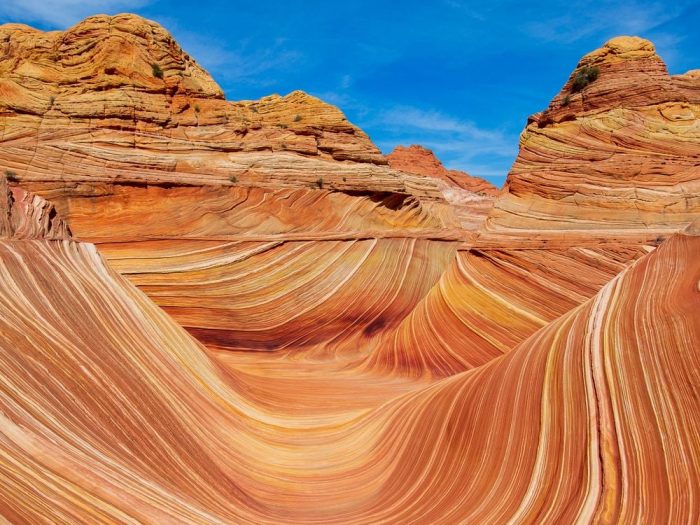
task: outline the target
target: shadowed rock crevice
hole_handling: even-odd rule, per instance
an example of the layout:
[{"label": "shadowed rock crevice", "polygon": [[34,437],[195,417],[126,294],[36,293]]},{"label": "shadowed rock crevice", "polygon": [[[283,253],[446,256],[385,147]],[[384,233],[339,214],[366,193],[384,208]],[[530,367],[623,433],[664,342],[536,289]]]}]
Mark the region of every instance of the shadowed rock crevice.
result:
[{"label": "shadowed rock crevice", "polygon": [[26,191],[20,187],[9,182],[6,174],[0,174],[0,238],[11,239],[43,239],[58,240],[71,238],[71,232],[69,226],[58,214],[53,204],[39,196]]}]

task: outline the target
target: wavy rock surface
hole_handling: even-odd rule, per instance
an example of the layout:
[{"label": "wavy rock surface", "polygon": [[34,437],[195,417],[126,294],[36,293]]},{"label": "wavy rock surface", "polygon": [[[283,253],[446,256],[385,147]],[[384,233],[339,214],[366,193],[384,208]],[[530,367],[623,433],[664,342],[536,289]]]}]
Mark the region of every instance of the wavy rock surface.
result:
[{"label": "wavy rock surface", "polygon": [[[108,268],[92,246],[68,241],[0,241],[1,383],[0,495],[3,516],[11,521],[119,522],[145,520],[188,522],[299,523],[433,522],[635,522],[641,519],[675,523],[697,521],[700,453],[696,367],[700,329],[696,317],[700,277],[700,239],[690,233],[673,238],[615,278],[594,297],[536,333],[507,355],[475,370],[426,385],[388,383],[376,375],[352,376],[355,386],[368,385],[368,390],[340,411],[347,381],[341,370],[315,387],[340,394],[333,413],[318,407],[297,415],[261,394],[241,372],[214,365],[201,346],[123,278]],[[373,410],[357,410],[364,403],[378,402],[371,392],[378,387],[396,399]],[[266,386],[280,394],[288,392],[291,379]],[[494,448],[496,436],[510,436]]]},{"label": "wavy rock surface", "polygon": [[[506,356],[477,369],[440,382],[418,393],[410,394],[381,409],[381,418],[390,415],[383,440],[400,443],[405,455],[392,461],[398,468],[387,477],[387,485],[401,490],[383,493],[370,519],[379,520],[394,510],[391,520],[404,521],[487,523],[619,523],[642,522],[686,523],[698,520],[700,508],[692,502],[698,490],[700,452],[697,373],[699,324],[694,313],[700,301],[700,237],[678,235],[611,281],[591,299],[539,331]],[[431,480],[430,488],[408,480]]]},{"label": "wavy rock surface", "polygon": [[[504,188],[477,237],[468,241],[448,270],[397,331],[385,334],[380,351],[370,358],[371,364],[411,374],[449,374],[481,364],[509,350],[540,327],[589,297],[619,271],[700,215],[700,108],[694,95],[699,78],[694,72],[671,78],[650,42],[638,38],[620,37],[584,57],[562,90],[543,113],[534,115],[521,137],[520,152]],[[598,67],[598,77],[578,92],[571,88],[580,71]]]},{"label": "wavy rock surface", "polygon": [[65,221],[59,217],[53,204],[38,196],[26,191],[19,187],[10,185],[7,175],[0,175],[0,238],[19,239],[71,239],[70,229]]},{"label": "wavy rock surface", "polygon": [[212,79],[157,25],[130,15],[91,18],[64,32],[44,33],[18,25],[0,27],[0,161],[13,176],[0,182],[0,514],[11,522],[356,523],[505,523],[696,522],[700,518],[697,365],[700,248],[697,225],[674,235],[698,215],[696,153],[697,74],[670,77],[646,41],[619,38],[584,58],[579,68],[599,67],[599,76],[561,107],[562,94],[527,126],[516,165],[487,222],[469,217],[435,174],[392,168],[365,136],[336,109],[302,93],[238,103],[226,101]]}]

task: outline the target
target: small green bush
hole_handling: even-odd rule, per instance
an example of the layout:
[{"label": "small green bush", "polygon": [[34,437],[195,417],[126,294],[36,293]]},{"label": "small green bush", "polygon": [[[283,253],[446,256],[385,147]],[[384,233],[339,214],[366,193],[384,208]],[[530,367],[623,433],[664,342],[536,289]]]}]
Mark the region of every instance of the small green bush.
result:
[{"label": "small green bush", "polygon": [[294,122],[300,122],[302,120],[302,116],[298,114],[293,118]]},{"label": "small green bush", "polygon": [[232,175],[229,177],[229,181],[233,184],[236,184],[238,182],[238,178],[234,175]]},{"label": "small green bush", "polygon": [[153,64],[152,65],[152,73],[154,77],[161,79],[164,77],[164,73],[160,66],[156,63],[155,63]]},{"label": "small green bush", "polygon": [[562,107],[565,107],[569,105],[571,100],[570,95],[567,94],[564,98],[561,104]]},{"label": "small green bush", "polygon": [[595,67],[589,67],[587,73],[588,80],[591,82],[596,81],[599,75],[599,68],[594,66]]},{"label": "small green bush", "polygon": [[200,113],[201,109],[199,105],[200,104],[195,104],[194,106],[194,110],[196,113]]},{"label": "small green bush", "polygon": [[324,183],[322,178],[318,178],[315,182],[316,186],[320,189],[323,189]]},{"label": "small green bush", "polygon": [[597,79],[599,75],[599,68],[595,67],[589,67],[587,66],[577,72],[572,83],[571,87],[571,91],[575,93],[581,91],[589,84]]},{"label": "small green bush", "polygon": [[16,181],[17,180],[17,176],[16,172],[9,170],[5,170],[4,174],[8,182]]},{"label": "small green bush", "polygon": [[50,96],[49,101],[49,107],[53,107],[53,106],[55,102],[55,96]]}]

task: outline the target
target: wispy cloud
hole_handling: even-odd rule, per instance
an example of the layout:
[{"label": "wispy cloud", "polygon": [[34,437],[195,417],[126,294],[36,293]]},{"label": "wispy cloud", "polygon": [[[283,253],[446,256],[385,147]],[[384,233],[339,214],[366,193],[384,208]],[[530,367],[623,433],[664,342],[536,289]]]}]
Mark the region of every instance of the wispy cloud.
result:
[{"label": "wispy cloud", "polygon": [[176,20],[167,18],[157,20],[170,31],[183,49],[202,65],[226,91],[235,91],[235,85],[245,84],[249,86],[266,87],[274,86],[279,79],[298,65],[304,58],[303,54],[290,46],[289,40],[283,38],[267,39],[264,46],[247,38],[239,39],[221,40],[205,33],[191,31]]},{"label": "wispy cloud", "polygon": [[481,127],[470,121],[457,118],[435,110],[425,110],[410,106],[397,106],[376,114],[361,124],[364,129],[375,132],[383,138],[378,144],[386,154],[398,144],[420,144],[433,150],[447,167],[464,170],[474,175],[491,178],[505,176],[517,152],[518,138],[501,130]]},{"label": "wispy cloud", "polygon": [[534,38],[548,42],[572,43],[584,38],[600,35],[611,34],[644,35],[657,27],[679,16],[688,5],[687,1],[667,2],[644,2],[637,0],[621,1],[587,2],[577,5],[576,10],[569,10],[561,15],[536,21],[525,25],[525,32]]},{"label": "wispy cloud", "polygon": [[437,111],[427,110],[409,106],[399,106],[380,112],[369,125],[380,127],[397,137],[416,137],[424,143],[438,144],[443,151],[462,152],[465,157],[474,156],[484,153],[509,154],[512,149],[509,143],[509,138],[500,130],[484,128],[478,126],[472,122],[456,118]]},{"label": "wispy cloud", "polygon": [[150,0],[3,0],[0,4],[0,17],[6,21],[44,24],[52,28],[66,28],[89,16],[97,14],[114,14],[125,11],[141,8],[148,4]]}]

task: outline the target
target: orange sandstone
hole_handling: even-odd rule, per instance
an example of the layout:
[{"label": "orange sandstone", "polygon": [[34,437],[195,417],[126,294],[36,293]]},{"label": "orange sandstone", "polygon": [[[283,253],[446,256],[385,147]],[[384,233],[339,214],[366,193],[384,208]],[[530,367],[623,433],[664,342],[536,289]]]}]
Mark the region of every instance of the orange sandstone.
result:
[{"label": "orange sandstone", "polygon": [[[301,92],[242,102],[226,101],[216,83],[159,25],[132,15],[92,17],[63,32],[42,33],[23,25],[0,25],[0,165],[11,175],[0,176],[0,517],[12,522],[357,523],[502,523],[697,522],[700,515],[700,426],[696,374],[700,269],[697,117],[700,87],[698,72],[670,77],[649,41],[620,37],[585,57],[546,111],[533,116],[522,136],[520,153],[502,193],[443,167],[427,149],[401,148],[387,158],[337,109]],[[571,89],[578,73],[596,67],[599,75],[580,90]]]}]

